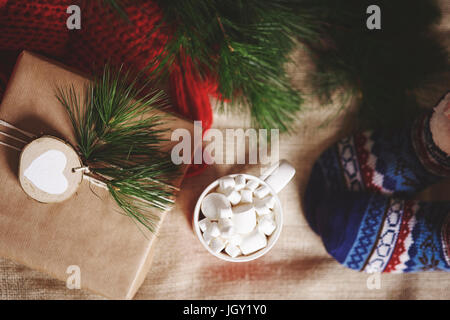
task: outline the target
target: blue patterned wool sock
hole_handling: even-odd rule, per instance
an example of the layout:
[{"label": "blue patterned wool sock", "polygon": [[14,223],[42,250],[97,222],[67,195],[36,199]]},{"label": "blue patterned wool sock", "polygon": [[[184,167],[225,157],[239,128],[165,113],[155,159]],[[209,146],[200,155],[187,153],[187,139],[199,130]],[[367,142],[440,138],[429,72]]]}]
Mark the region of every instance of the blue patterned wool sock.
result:
[{"label": "blue patterned wool sock", "polygon": [[393,272],[409,272],[425,270],[450,270],[449,251],[449,225],[450,203],[444,202],[428,203],[409,200],[405,199],[450,174],[450,157],[442,151],[434,144],[429,127],[430,116],[424,116],[409,129],[404,129],[394,133],[368,132],[359,134],[341,141],[323,153],[313,168],[304,198],[304,209],[307,220],[314,231],[320,235],[327,250],[335,259],[344,265],[355,270]]},{"label": "blue patterned wool sock", "polygon": [[409,196],[450,175],[450,157],[438,148],[433,141],[430,129],[430,114],[422,117],[411,126],[391,132],[369,131],[356,134],[348,138],[343,139],[324,152],[316,163],[313,170],[322,170],[325,177],[327,188],[331,191],[348,190],[373,192],[397,196]]},{"label": "blue patterned wool sock", "polygon": [[326,249],[338,262],[352,269],[369,272],[413,272],[431,270],[441,270],[450,271],[449,247],[450,227],[450,202],[423,202],[412,200],[402,200],[374,193],[364,193],[344,191],[326,195],[314,210],[315,230],[321,237]]}]

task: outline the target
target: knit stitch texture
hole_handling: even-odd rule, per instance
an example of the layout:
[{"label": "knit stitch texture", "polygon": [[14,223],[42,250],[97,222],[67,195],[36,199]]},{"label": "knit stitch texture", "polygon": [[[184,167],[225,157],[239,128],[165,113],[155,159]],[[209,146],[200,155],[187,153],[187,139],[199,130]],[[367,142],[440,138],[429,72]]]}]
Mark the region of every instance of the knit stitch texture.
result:
[{"label": "knit stitch texture", "polygon": [[450,227],[450,202],[427,202],[410,200],[411,196],[445,177],[450,175],[450,157],[437,147],[433,142],[429,126],[430,115],[426,115],[418,120],[414,125],[392,132],[363,132],[342,140],[324,152],[313,168],[304,198],[306,218],[314,231],[320,235],[326,249],[338,262],[352,269],[369,272],[412,272],[434,270],[450,271],[449,249]]}]

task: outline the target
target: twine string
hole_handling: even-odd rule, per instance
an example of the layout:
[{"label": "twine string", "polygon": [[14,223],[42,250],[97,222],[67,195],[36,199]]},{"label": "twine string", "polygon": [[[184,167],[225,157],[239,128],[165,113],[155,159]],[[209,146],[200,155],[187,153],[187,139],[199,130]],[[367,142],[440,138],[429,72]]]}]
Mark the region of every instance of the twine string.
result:
[{"label": "twine string", "polygon": [[[11,129],[24,135],[30,138],[34,138],[37,137],[33,134],[27,131],[21,129],[5,121],[0,119],[0,126],[2,126],[6,128]],[[27,144],[28,142],[11,134],[5,132],[0,130],[0,135],[8,138],[14,140],[23,144]],[[22,151],[22,148],[0,141],[0,145],[13,149],[20,152]]]},{"label": "twine string", "polygon": [[13,125],[5,121],[0,119],[0,125],[14,130],[17,131],[30,138],[36,138],[36,135],[27,131],[21,129],[16,127]]},{"label": "twine string", "polygon": [[88,175],[84,172],[83,173],[83,179],[96,186],[102,188],[106,190],[108,190],[108,188],[107,184],[93,177]]},{"label": "twine string", "polygon": [[0,141],[0,145],[13,149],[19,152],[20,152],[23,150],[19,148],[8,144]]},{"label": "twine string", "polygon": [[[105,183],[87,174],[91,173],[91,172],[88,166],[84,166],[72,169],[73,172],[83,172],[83,179],[87,180],[91,183],[101,188],[108,189]],[[35,139],[37,136],[27,131],[21,129],[5,121],[0,119],[0,127],[2,126],[6,128],[11,129],[22,134],[27,137]],[[29,142],[5,132],[0,130],[0,135],[24,144],[28,144]],[[10,148],[19,152],[21,152],[24,147],[20,148],[2,141],[0,141],[0,145]]]},{"label": "twine string", "polygon": [[73,168],[72,171],[75,172],[80,172],[80,171],[84,173],[82,174],[87,174],[91,172],[88,166],[83,166],[81,167]]},{"label": "twine string", "polygon": [[80,166],[82,167],[73,168],[72,171],[75,172],[82,172],[83,174],[83,179],[95,185],[104,189],[108,189],[107,184],[89,175],[91,172],[89,168],[89,166]]},{"label": "twine string", "polygon": [[21,139],[7,133],[0,131],[0,135],[2,135],[14,140],[19,141],[17,142],[25,143],[26,145],[27,141]]},{"label": "twine string", "polygon": [[[104,189],[108,191],[108,185],[104,182],[92,176],[90,168],[87,166],[82,166],[71,169],[74,172],[82,172],[83,176],[83,179],[96,186]],[[37,136],[27,131],[21,129],[5,121],[0,119],[0,126],[2,126],[20,133],[29,138],[36,139]],[[30,143],[22,139],[0,130],[0,136],[4,136],[8,138],[16,141],[25,145]],[[143,199],[139,198],[133,196],[135,199],[151,205],[156,206],[164,210],[168,210],[168,206],[165,205],[157,201],[155,203],[151,203]],[[20,148],[16,146],[0,141],[0,145],[13,149],[19,152],[21,152],[24,147]],[[159,196],[160,199],[171,203],[175,202],[171,199],[169,199],[162,196]],[[122,170],[119,167],[118,170]],[[172,187],[178,190],[178,188]]]}]

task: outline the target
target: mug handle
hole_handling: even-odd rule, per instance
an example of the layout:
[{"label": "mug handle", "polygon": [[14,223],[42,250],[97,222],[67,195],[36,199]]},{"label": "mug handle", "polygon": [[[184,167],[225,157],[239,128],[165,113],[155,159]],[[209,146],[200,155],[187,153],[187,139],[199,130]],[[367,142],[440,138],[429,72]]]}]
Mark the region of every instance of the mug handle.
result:
[{"label": "mug handle", "polygon": [[264,181],[277,193],[279,193],[291,180],[294,176],[296,172],[295,168],[286,160],[282,160],[277,163],[268,169],[260,178],[260,179]]}]

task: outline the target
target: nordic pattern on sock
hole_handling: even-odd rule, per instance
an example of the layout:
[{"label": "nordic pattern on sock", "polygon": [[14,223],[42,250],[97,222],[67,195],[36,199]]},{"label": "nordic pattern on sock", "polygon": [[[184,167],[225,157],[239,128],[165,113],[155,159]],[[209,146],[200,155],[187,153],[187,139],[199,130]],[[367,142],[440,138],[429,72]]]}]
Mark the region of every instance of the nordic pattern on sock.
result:
[{"label": "nordic pattern on sock", "polygon": [[448,237],[448,228],[447,224],[450,211],[450,205],[437,202],[433,203],[419,202],[415,217],[415,223],[412,227],[412,232],[411,232],[413,243],[408,251],[409,256],[409,260],[405,262],[406,268],[401,272],[407,272],[441,270],[445,270],[450,271],[450,262],[445,251],[449,244],[445,242]]},{"label": "nordic pattern on sock", "polygon": [[347,186],[348,190],[355,191],[360,191],[364,190],[364,186],[362,178],[362,172],[360,166],[359,159],[353,137],[348,137],[350,138],[345,138],[338,142],[336,146],[337,158],[341,166],[343,175]]},{"label": "nordic pattern on sock", "polygon": [[339,170],[338,152],[336,147],[335,152],[327,151],[327,156],[322,158],[313,168],[310,180],[306,189],[304,201],[305,216],[313,230],[320,235],[327,251],[340,263],[355,270],[370,272],[390,272],[397,273],[430,270],[443,270],[450,271],[449,251],[450,237],[450,202],[440,202],[430,203],[394,198],[374,192],[363,192],[333,189],[346,183],[343,174],[335,175]]},{"label": "nordic pattern on sock", "polygon": [[450,157],[435,145],[429,125],[430,114],[422,118],[411,127],[391,132],[368,131],[343,139],[324,152],[314,166],[306,190],[304,200],[305,215],[312,229],[320,235],[327,251],[340,263],[355,270],[370,272],[391,272],[396,273],[435,270],[450,271],[450,202],[430,203],[406,200],[419,191],[440,180],[445,176],[450,176]]},{"label": "nordic pattern on sock", "polygon": [[[399,240],[400,231],[401,229],[403,212],[406,212],[404,202],[397,200],[392,200],[381,228],[377,242],[373,249],[365,266],[364,270],[368,272],[383,272],[392,258],[394,258],[393,254],[396,244],[404,247],[403,240]],[[404,215],[407,219],[408,216]],[[408,219],[404,220],[408,222]]]},{"label": "nordic pattern on sock", "polygon": [[[414,203],[410,201],[405,201],[402,207],[403,213],[400,217],[400,225],[398,234],[394,234],[397,239],[395,241],[395,246],[392,251],[387,252],[388,258],[383,260],[388,260],[386,264],[378,266],[378,270],[383,270],[384,272],[388,272],[397,273],[404,269],[404,262],[406,262],[408,258],[408,250],[412,242],[411,235],[411,231],[412,227],[415,223],[415,218],[414,213],[417,209]],[[370,261],[374,261],[378,258],[371,256]],[[376,251],[373,253],[378,254],[378,252]],[[375,268],[377,266],[370,266]],[[392,220],[395,220],[394,216]],[[374,271],[372,270],[366,270],[369,271]]]},{"label": "nordic pattern on sock", "polygon": [[346,190],[357,191],[367,191],[399,196],[404,195],[408,196],[419,191],[440,180],[440,177],[427,170],[419,159],[413,146],[410,128],[406,128],[393,133],[383,133],[375,131],[370,131],[359,133],[351,137],[343,139],[323,153],[316,164],[322,170],[325,177],[327,187],[332,191]]},{"label": "nordic pattern on sock", "polygon": [[390,134],[384,134],[374,131],[360,133],[355,135],[355,144],[362,173],[363,183],[368,191],[377,192],[384,194],[409,194],[414,193],[424,188],[428,185],[436,182],[437,178],[431,176],[420,163],[412,148],[411,139],[407,139],[410,135],[410,129],[406,129]]},{"label": "nordic pattern on sock", "polygon": [[333,191],[348,190],[348,184],[346,181],[342,172],[343,171],[341,165],[340,156],[336,149],[336,147],[332,147],[323,153],[319,160],[317,161],[313,170],[319,171],[323,174],[324,178],[324,191]]},{"label": "nordic pattern on sock", "polygon": [[364,213],[362,221],[359,227],[357,236],[343,264],[349,268],[359,270],[363,269],[366,262],[369,257],[374,244],[377,240],[379,230],[384,218],[386,214],[387,204],[387,199],[380,196],[373,196]]},{"label": "nordic pattern on sock", "polygon": [[[409,200],[390,199],[385,207],[379,208],[383,200],[375,195],[366,211],[358,232],[358,237],[343,264],[350,268],[367,272],[383,272],[402,273],[439,270],[450,271],[450,263],[448,251],[449,239],[450,203],[438,202],[421,202]],[[386,213],[378,221],[377,213],[384,208]],[[368,255],[366,249],[372,246]]]}]

